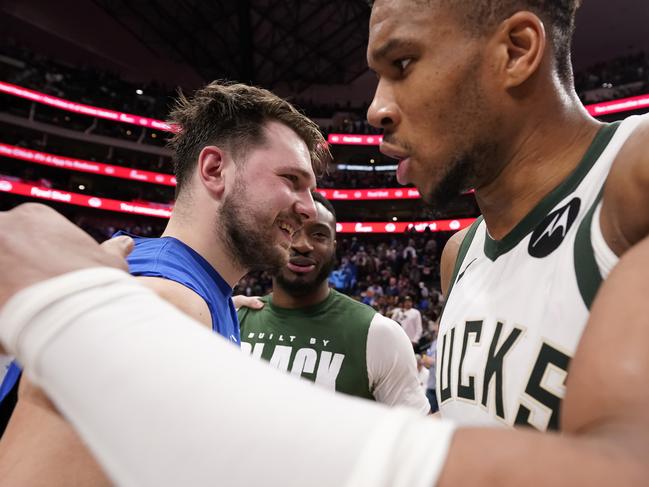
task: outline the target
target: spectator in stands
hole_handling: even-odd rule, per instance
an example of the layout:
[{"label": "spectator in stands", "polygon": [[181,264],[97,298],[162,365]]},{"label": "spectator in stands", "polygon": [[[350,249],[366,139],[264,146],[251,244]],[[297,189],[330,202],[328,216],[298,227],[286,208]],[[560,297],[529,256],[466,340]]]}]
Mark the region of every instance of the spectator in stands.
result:
[{"label": "spectator in stands", "polygon": [[436,393],[436,374],[437,358],[436,354],[437,346],[437,334],[438,326],[435,322],[433,333],[434,338],[422,359],[423,365],[428,368],[429,372],[428,381],[426,387],[426,394],[433,414],[439,410]]},{"label": "spectator in stands", "polygon": [[395,309],[392,314],[391,318],[399,323],[405,331],[414,347],[417,346],[422,335],[423,330],[421,313],[413,307],[413,300],[411,296],[406,296],[403,300],[402,307]]}]

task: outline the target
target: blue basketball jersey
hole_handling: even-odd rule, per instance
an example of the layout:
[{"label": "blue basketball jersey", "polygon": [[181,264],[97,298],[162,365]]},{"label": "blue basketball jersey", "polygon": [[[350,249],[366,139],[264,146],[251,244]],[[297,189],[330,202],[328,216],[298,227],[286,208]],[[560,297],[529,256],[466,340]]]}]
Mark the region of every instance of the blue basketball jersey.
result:
[{"label": "blue basketball jersey", "polygon": [[172,237],[148,238],[131,235],[124,232],[118,232],[113,236],[127,235],[133,238],[136,246],[127,259],[131,275],[165,278],[179,283],[197,293],[206,303],[211,312],[212,330],[240,346],[240,331],[237,315],[232,300],[232,289],[220,275],[201,255],[179,240]]}]

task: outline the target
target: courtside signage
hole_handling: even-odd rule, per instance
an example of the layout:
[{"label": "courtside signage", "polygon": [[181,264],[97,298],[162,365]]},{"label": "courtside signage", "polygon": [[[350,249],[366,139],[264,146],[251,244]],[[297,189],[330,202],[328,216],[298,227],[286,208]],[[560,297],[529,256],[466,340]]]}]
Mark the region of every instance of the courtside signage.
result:
[{"label": "courtside signage", "polygon": [[[170,218],[172,209],[171,205],[146,202],[129,202],[93,196],[38,186],[11,179],[0,177],[0,192],[4,192],[56,202],[117,212],[134,214],[164,218]],[[336,227],[337,233],[401,233],[413,231],[420,232],[428,231],[430,232],[457,231],[470,225],[475,221],[474,217],[469,219],[442,220],[418,222],[338,222]]]},{"label": "courtside signage", "polygon": [[22,160],[42,165],[77,171],[109,176],[170,186],[176,186],[176,178],[172,175],[118,166],[61,156],[27,149],[7,144],[0,143],[0,156]]}]

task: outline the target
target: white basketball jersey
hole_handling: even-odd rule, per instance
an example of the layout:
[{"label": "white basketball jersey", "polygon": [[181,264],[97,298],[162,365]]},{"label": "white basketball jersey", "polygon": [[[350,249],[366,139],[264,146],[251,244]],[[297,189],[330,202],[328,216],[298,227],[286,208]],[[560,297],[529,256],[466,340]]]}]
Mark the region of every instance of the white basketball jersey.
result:
[{"label": "white basketball jersey", "polygon": [[558,428],[560,402],[564,396],[568,366],[583,332],[595,292],[616,258],[603,241],[598,219],[602,188],[616,155],[639,122],[649,117],[637,116],[602,128],[573,174],[541,201],[509,234],[499,241],[491,240],[482,217],[474,223],[461,245],[446,305],[441,319],[437,348],[437,393],[442,416],[468,425],[529,425],[541,430]]}]

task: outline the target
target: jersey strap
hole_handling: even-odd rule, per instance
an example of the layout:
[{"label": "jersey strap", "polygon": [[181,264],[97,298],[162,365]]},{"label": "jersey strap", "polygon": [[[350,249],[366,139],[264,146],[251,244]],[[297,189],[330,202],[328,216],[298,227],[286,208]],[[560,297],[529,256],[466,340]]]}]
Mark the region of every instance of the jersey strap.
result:
[{"label": "jersey strap", "polygon": [[587,308],[590,309],[592,303],[596,293],[603,279],[596,261],[591,238],[591,227],[594,213],[603,195],[603,187],[585,216],[579,226],[576,234],[574,248],[574,262],[576,279],[581,296]]},{"label": "jersey strap", "polygon": [[490,260],[494,261],[514,248],[528,235],[533,231],[556,205],[570,194],[574,192],[602,154],[620,125],[619,121],[601,127],[576,169],[560,184],[542,199],[507,235],[500,240],[493,240],[486,231],[484,253]]},{"label": "jersey strap", "polygon": [[452,290],[460,269],[460,267],[470,247],[478,227],[483,220],[483,216],[479,216],[470,227],[462,241],[458,253],[455,263],[454,269],[445,301],[445,303],[448,302]]}]

